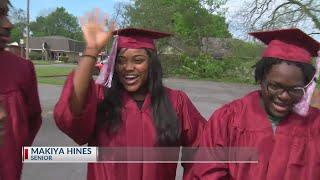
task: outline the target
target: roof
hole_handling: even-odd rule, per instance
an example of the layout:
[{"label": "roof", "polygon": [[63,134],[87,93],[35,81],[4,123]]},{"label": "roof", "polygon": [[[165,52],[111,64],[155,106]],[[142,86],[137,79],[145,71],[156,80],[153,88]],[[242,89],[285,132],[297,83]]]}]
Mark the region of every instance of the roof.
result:
[{"label": "roof", "polygon": [[80,41],[75,40],[61,36],[46,36],[42,37],[31,37],[29,41],[29,45],[30,49],[37,49],[42,50],[43,48],[43,44],[45,43],[47,44],[47,48],[52,51],[57,51],[76,52],[81,52],[83,51],[85,47],[85,43]]},{"label": "roof", "polygon": [[16,42],[11,42],[13,43],[9,43],[8,46],[15,46],[19,47],[19,44]]}]

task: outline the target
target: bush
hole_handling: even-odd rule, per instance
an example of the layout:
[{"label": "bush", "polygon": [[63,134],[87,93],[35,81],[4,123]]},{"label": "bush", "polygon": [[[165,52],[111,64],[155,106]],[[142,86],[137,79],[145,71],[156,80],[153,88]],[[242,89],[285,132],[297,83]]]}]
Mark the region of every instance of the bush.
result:
[{"label": "bush", "polygon": [[40,52],[35,51],[31,51],[29,54],[29,59],[32,60],[42,60],[42,53]]},{"label": "bush", "polygon": [[246,60],[252,60],[252,59],[256,60],[260,59],[264,48],[264,46],[260,44],[250,42],[246,42],[241,40],[236,39],[232,39],[229,43],[230,48],[232,56],[232,58],[234,58]]},{"label": "bush", "polygon": [[160,54],[159,57],[163,70],[164,77],[165,76],[171,76],[177,74],[175,71],[180,68],[181,64],[181,59],[180,55],[169,54]]},{"label": "bush", "polygon": [[62,56],[58,59],[61,61],[65,63],[67,63],[69,60],[70,59],[66,56]]},{"label": "bush", "polygon": [[184,55],[182,55],[180,60],[181,62],[179,67],[172,69],[172,74],[186,77],[191,78],[212,79],[210,80],[233,82],[254,83],[253,73],[254,69],[251,67],[258,61],[254,60],[228,59],[217,60],[207,55],[202,54],[197,57],[191,57]]}]

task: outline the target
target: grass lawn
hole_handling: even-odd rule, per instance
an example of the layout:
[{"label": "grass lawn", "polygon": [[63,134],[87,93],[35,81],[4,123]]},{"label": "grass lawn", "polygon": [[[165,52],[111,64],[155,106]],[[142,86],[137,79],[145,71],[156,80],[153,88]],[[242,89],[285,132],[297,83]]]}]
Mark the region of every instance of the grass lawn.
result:
[{"label": "grass lawn", "polygon": [[63,85],[65,83],[66,77],[60,77],[50,78],[44,77],[46,78],[42,77],[38,77],[38,83],[46,84],[59,85]]},{"label": "grass lawn", "polygon": [[36,73],[38,77],[56,76],[68,75],[71,71],[72,71],[73,67],[63,67],[47,66],[35,66]]},{"label": "grass lawn", "polygon": [[37,75],[37,79],[39,83],[51,84],[58,85],[63,85],[65,81],[67,75],[72,71],[73,67],[61,67],[43,66],[35,66],[36,73]]},{"label": "grass lawn", "polygon": [[35,65],[43,65],[56,64],[60,64],[58,62],[52,61],[37,60],[32,60],[32,63]]},{"label": "grass lawn", "polygon": [[46,65],[53,64],[53,62],[46,61],[40,60],[32,60],[32,63],[35,65]]}]

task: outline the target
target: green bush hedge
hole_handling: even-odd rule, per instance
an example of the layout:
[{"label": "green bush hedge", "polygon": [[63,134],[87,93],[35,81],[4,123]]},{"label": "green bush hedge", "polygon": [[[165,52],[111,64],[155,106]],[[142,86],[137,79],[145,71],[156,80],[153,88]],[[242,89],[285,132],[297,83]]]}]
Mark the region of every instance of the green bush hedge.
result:
[{"label": "green bush hedge", "polygon": [[247,83],[254,83],[254,69],[251,67],[258,61],[253,59],[251,60],[236,59],[232,58],[228,59],[217,60],[207,55],[202,54],[197,57],[191,57],[184,55],[176,56],[174,60],[173,57],[167,57],[165,58],[162,56],[161,60],[164,71],[166,77],[170,76],[174,76],[190,78],[195,79],[208,79],[218,81],[234,82]]},{"label": "green bush hedge", "polygon": [[33,51],[32,50],[29,54],[29,59],[34,60],[42,60],[42,56],[41,52]]},{"label": "green bush hedge", "polygon": [[264,48],[264,46],[260,44],[249,42],[245,42],[241,40],[235,39],[231,39],[229,43],[227,44],[230,46],[229,48],[231,52],[232,56],[231,58],[241,59],[246,60],[250,60],[254,59],[256,60],[260,59]]},{"label": "green bush hedge", "polygon": [[61,61],[65,63],[67,63],[69,60],[70,59],[66,56],[62,56],[58,59]]}]

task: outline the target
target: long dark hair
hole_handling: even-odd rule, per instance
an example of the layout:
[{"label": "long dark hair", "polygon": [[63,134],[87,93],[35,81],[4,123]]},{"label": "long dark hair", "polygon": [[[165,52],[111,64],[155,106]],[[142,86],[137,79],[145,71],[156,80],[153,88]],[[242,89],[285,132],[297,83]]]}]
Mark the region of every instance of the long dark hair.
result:
[{"label": "long dark hair", "polygon": [[[157,55],[154,50],[146,49],[149,59],[148,73],[148,77],[146,85],[148,86],[148,91],[151,95],[151,103],[153,115],[153,120],[155,127],[157,131],[157,143],[161,146],[174,146],[180,140],[181,129],[179,121],[176,112],[175,112],[166,92],[162,82],[163,73],[161,64]],[[105,97],[103,101],[98,106],[97,114],[98,124],[98,128],[103,126],[107,124],[108,130],[107,128],[108,133],[116,133],[122,123],[121,115],[122,103],[122,92],[125,91],[122,85],[119,80],[117,73],[115,73],[111,88],[105,88]]]}]

